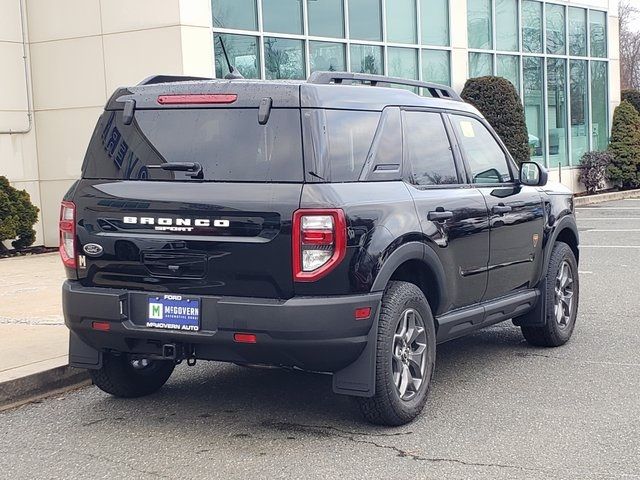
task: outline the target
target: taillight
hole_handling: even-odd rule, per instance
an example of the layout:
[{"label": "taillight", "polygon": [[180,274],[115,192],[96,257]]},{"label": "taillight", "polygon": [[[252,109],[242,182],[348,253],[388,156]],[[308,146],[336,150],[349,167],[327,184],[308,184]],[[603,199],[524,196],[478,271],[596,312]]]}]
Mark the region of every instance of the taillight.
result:
[{"label": "taillight", "polygon": [[76,268],[76,243],[75,208],[75,204],[72,202],[63,201],[61,205],[59,227],[60,236],[59,249],[60,255],[65,266],[71,268]]},{"label": "taillight", "polygon": [[310,282],[318,280],[335,268],[345,256],[346,250],[346,223],[344,213],[341,209],[302,209],[294,212],[292,233],[293,241],[293,273],[295,281],[304,282]]}]

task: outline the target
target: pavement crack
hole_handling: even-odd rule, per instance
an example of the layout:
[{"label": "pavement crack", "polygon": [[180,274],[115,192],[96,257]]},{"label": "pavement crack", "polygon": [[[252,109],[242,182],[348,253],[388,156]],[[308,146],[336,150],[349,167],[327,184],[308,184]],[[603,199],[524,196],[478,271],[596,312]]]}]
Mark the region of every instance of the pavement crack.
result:
[{"label": "pavement crack", "polygon": [[326,437],[341,438],[354,443],[369,445],[373,447],[393,452],[398,457],[416,461],[434,463],[453,463],[466,466],[481,467],[489,467],[541,473],[548,473],[547,470],[515,465],[495,463],[472,462],[454,458],[434,457],[429,457],[421,455],[416,451],[406,450],[397,446],[384,444],[370,439],[356,438],[359,437],[376,437],[380,438],[389,437],[395,437],[414,434],[411,432],[375,433],[352,431],[341,429],[333,426],[323,425],[310,425],[282,422],[268,422],[263,422],[263,426],[271,427],[283,432],[301,432],[321,437]]}]

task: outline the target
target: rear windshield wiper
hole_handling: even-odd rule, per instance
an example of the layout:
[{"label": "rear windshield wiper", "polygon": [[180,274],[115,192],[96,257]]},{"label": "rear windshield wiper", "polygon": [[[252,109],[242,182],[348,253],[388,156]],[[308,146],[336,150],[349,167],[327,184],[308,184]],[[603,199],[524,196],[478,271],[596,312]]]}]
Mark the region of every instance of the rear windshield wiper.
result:
[{"label": "rear windshield wiper", "polygon": [[203,179],[203,169],[201,164],[196,162],[168,162],[163,164],[155,165],[148,165],[147,168],[156,169],[161,169],[167,171],[177,171],[190,172],[188,176],[195,179]]}]

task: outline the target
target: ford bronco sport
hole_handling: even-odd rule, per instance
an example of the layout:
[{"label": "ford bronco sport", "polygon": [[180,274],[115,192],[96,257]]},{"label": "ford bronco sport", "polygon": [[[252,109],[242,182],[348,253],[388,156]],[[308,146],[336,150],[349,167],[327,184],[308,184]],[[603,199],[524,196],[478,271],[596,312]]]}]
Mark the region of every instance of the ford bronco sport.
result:
[{"label": "ford bronco sport", "polygon": [[[120,397],[137,397],[155,392],[167,381],[178,362],[200,359],[247,364],[267,364],[333,374],[333,391],[356,397],[368,421],[394,426],[412,421],[424,407],[434,369],[436,345],[511,318],[532,345],[552,347],[567,343],[574,328],[578,304],[578,236],[571,193],[560,185],[546,186],[547,172],[535,163],[516,164],[486,120],[449,87],[388,77],[317,71],[305,82],[221,80],[158,76],[114,93],[95,127],[82,168],[82,178],[72,186],[61,205],[60,252],[68,278],[63,287],[64,317],[70,332],[70,364],[88,369],[95,384],[104,391]],[[393,83],[415,90],[388,88]]]}]

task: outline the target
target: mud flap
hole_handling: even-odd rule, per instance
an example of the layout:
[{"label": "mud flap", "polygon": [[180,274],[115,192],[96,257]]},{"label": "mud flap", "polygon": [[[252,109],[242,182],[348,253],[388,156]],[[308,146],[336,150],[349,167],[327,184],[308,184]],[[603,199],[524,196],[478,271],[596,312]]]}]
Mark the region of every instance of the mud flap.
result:
[{"label": "mud flap", "polygon": [[534,308],[529,312],[512,320],[513,324],[516,326],[544,326],[546,323],[546,282],[538,292],[538,297]]},{"label": "mud flap", "polygon": [[375,319],[367,336],[367,342],[366,346],[358,358],[353,363],[341,370],[333,374],[333,391],[339,394],[363,397],[372,397],[375,393],[376,363],[376,356],[378,325],[378,319],[379,307]]},{"label": "mud flap", "polygon": [[70,332],[69,345],[69,363],[72,367],[96,370],[102,368],[102,352],[101,352],[86,344],[78,335],[73,332]]}]

